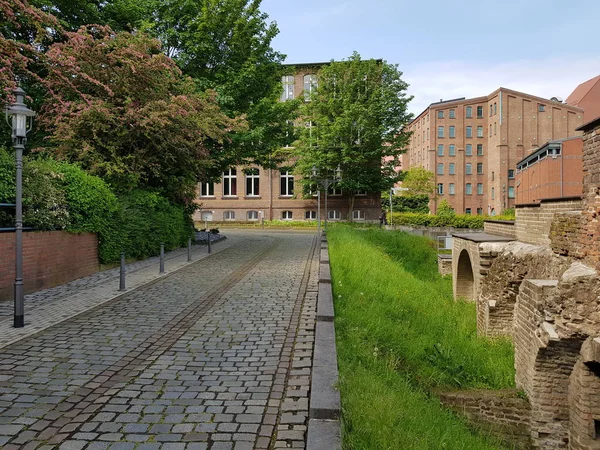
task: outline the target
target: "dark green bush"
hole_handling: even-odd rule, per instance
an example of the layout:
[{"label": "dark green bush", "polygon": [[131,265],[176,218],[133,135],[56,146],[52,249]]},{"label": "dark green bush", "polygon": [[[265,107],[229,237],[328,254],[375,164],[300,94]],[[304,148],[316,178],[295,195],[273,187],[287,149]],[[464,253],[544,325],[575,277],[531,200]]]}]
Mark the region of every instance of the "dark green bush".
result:
[{"label": "dark green bush", "polygon": [[[482,229],[484,221],[491,217],[483,216],[468,215],[460,214],[461,215],[454,214],[434,215],[418,213],[393,213],[393,225],[408,225],[430,227],[448,227],[463,228]],[[494,219],[500,219],[500,217],[494,217]]]},{"label": "dark green bush", "polygon": [[[429,195],[403,195],[401,196],[392,196],[393,210],[395,212],[404,212],[429,213]],[[389,210],[389,194],[382,194],[382,209]]]}]

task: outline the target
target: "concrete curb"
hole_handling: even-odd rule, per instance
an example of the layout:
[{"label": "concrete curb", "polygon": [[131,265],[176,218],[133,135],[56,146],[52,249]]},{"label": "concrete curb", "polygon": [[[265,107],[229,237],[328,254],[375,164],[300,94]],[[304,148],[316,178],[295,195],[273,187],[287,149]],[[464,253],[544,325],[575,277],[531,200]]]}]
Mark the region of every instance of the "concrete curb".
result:
[{"label": "concrete curb", "polygon": [[341,425],[339,420],[341,411],[341,403],[340,396],[337,386],[338,377],[337,356],[335,340],[334,312],[328,249],[324,234],[321,238],[321,250],[319,272],[319,285],[313,366],[311,386],[307,446],[307,450],[341,450]]}]

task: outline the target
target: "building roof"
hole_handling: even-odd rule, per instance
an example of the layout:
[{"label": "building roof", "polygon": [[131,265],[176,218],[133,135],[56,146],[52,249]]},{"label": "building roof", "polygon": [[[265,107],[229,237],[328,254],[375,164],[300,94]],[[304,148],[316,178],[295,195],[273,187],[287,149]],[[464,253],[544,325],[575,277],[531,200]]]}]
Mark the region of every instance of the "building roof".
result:
[{"label": "building roof", "polygon": [[[331,61],[323,62],[319,62],[297,63],[288,63],[282,64],[283,66],[288,67],[298,66],[302,67],[309,66],[323,66],[331,64],[333,62],[344,62],[346,61],[341,61],[329,60]],[[379,58],[375,59],[374,60],[378,63],[382,63],[384,59]],[[367,60],[363,60],[366,61],[371,60],[369,59]]]},{"label": "building roof", "polygon": [[579,106],[579,105],[584,98],[600,81],[600,75],[599,75],[577,86],[573,92],[569,96],[566,100],[567,104],[575,106]]},{"label": "building roof", "polygon": [[577,128],[576,127],[576,131],[583,131],[585,132],[600,126],[600,116],[584,124]]}]

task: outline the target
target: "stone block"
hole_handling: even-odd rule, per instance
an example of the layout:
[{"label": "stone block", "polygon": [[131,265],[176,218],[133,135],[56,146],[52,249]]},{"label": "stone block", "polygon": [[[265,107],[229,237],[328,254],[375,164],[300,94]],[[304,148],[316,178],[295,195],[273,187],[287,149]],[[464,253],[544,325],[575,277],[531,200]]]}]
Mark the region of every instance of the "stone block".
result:
[{"label": "stone block", "polygon": [[336,420],[331,421],[325,420],[311,419],[309,422],[308,429],[307,450],[341,450],[341,431],[340,422]]},{"label": "stone block", "polygon": [[331,275],[329,263],[321,263],[319,269],[319,282],[322,283],[331,283]]},{"label": "stone block", "polygon": [[317,308],[317,321],[333,322],[334,318],[334,309],[332,292],[331,283],[319,283],[318,299]]}]

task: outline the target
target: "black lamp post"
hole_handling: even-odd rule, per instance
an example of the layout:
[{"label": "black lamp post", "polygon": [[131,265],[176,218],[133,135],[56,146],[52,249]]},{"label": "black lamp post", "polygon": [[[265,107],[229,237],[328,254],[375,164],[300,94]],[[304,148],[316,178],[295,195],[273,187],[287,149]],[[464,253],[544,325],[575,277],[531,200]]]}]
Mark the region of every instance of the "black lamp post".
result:
[{"label": "black lamp post", "polygon": [[15,237],[16,241],[15,248],[14,320],[14,328],[24,327],[24,292],[22,268],[23,264],[22,233],[23,229],[22,216],[22,183],[23,151],[25,147],[27,134],[31,129],[32,122],[35,112],[27,108],[24,102],[26,94],[19,86],[15,91],[16,101],[6,109],[6,115],[7,121],[11,127],[13,144],[16,155],[16,216]]}]

